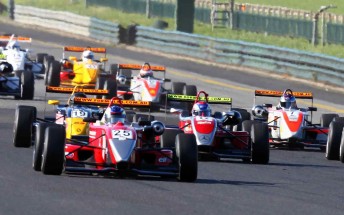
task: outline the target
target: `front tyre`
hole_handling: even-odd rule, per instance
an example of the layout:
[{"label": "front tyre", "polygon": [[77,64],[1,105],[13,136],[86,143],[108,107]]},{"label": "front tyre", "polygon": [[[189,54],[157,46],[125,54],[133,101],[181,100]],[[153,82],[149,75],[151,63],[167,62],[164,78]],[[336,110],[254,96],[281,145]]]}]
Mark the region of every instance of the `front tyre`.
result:
[{"label": "front tyre", "polygon": [[344,122],[342,122],[332,121],[329,126],[329,130],[326,148],[326,158],[329,160],[339,160],[339,154],[341,138]]},{"label": "front tyre", "polygon": [[33,161],[32,165],[34,170],[37,171],[41,171],[42,159],[42,154],[44,146],[45,132],[46,129],[48,125],[48,123],[39,123],[37,126],[36,130],[35,141],[33,149]]},{"label": "front tyre", "polygon": [[43,146],[42,161],[41,170],[43,174],[52,175],[61,175],[64,168],[65,152],[65,136],[66,136],[64,127],[60,125],[52,125],[48,127],[47,127],[45,131],[44,148]]},{"label": "front tyre", "polygon": [[251,134],[250,132],[251,140],[251,154],[252,158],[251,159],[253,164],[268,164],[269,162],[270,147],[269,142],[269,134],[268,125],[264,123],[253,123],[251,126]]},{"label": "front tyre", "polygon": [[179,172],[178,180],[181,181],[188,182],[192,182],[196,180],[197,179],[198,169],[198,152],[196,140],[194,134],[187,134],[181,133],[176,136],[175,144],[176,150],[176,155],[178,164]]},{"label": "front tyre", "polygon": [[35,120],[37,111],[35,107],[31,106],[18,105],[16,109],[15,114],[13,133],[13,143],[15,147],[23,147],[27,148],[31,146],[32,144],[32,125]]}]

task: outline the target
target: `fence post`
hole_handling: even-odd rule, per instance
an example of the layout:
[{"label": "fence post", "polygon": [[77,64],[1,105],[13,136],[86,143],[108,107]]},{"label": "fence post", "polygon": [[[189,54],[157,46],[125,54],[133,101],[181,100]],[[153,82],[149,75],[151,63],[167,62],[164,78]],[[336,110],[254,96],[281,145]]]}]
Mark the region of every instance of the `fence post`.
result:
[{"label": "fence post", "polygon": [[151,4],[150,0],[146,0],[146,16],[149,20],[150,16],[150,2]]},{"label": "fence post", "polygon": [[313,18],[312,23],[313,21],[312,36],[312,45],[315,46],[317,42],[318,27],[318,23],[319,13],[316,13]]},{"label": "fence post", "polygon": [[8,0],[8,8],[9,18],[13,20],[14,20],[15,16],[14,18],[14,8],[15,10],[14,0]]}]

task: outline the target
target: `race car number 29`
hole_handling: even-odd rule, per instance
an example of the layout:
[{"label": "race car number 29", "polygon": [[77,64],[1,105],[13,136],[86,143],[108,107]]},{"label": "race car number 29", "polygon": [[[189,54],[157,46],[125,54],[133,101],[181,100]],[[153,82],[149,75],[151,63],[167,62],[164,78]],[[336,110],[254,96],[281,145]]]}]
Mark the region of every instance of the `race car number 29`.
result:
[{"label": "race car number 29", "polygon": [[123,140],[126,139],[133,139],[133,134],[131,130],[113,130],[112,133],[112,138],[117,139]]}]

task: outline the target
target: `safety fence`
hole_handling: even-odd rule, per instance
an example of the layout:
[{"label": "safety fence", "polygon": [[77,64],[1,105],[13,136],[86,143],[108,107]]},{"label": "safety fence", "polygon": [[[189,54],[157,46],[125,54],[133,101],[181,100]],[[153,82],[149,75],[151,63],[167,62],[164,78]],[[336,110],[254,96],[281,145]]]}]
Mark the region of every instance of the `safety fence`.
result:
[{"label": "safety fence", "polygon": [[[344,59],[318,54],[289,49],[259,44],[240,41],[221,39],[174,31],[166,31],[149,27],[139,26],[130,26],[130,34],[125,36],[134,38],[135,46],[147,49],[153,49],[161,52],[168,53],[200,59],[205,61],[251,68],[259,69],[296,77],[303,79],[332,84],[342,87],[344,87]],[[34,8],[16,5],[15,17],[15,21],[36,25],[48,28],[54,28],[63,31],[79,34],[107,42],[111,41],[114,44],[118,44],[121,36],[117,24],[96,20],[99,25],[107,23],[105,28],[95,28],[95,23],[93,18],[79,16],[74,14]],[[88,20],[88,24],[84,25],[86,20]],[[80,18],[85,19],[80,22]],[[107,37],[102,36],[106,33]]]},{"label": "safety fence", "polygon": [[[279,35],[304,38],[310,41],[321,37],[323,43],[344,44],[344,37],[340,35],[344,32],[344,15],[340,15],[324,12],[321,13],[322,19],[324,23],[319,24],[318,19],[315,24],[313,19],[321,14],[317,11],[309,11],[293,9],[282,7],[267,6],[244,3],[235,3],[233,13],[233,29],[243,30],[260,33],[275,35]],[[94,5],[114,8],[122,11],[131,13],[148,14],[152,17],[169,18],[175,18],[176,0],[115,0],[86,0],[86,4],[90,6]],[[201,22],[211,24],[211,10],[212,0],[195,0],[195,14],[194,19]],[[322,25],[320,35],[312,35],[316,33],[315,25]],[[149,1],[149,7],[146,6]]]},{"label": "safety fence", "polygon": [[120,27],[118,24],[107,21],[104,21],[96,18],[84,16],[79,15],[68,12],[55,11],[26,6],[15,5],[15,21],[27,24],[35,25],[58,30],[75,34],[77,34],[98,40],[99,40],[116,44],[120,41],[118,35],[119,35]]}]

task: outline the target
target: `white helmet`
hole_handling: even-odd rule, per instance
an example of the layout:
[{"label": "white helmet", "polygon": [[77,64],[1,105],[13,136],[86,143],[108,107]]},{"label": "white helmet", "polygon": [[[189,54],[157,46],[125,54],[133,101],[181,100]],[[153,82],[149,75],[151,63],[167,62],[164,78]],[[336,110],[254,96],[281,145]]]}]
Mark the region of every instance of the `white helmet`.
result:
[{"label": "white helmet", "polygon": [[142,78],[147,77],[151,77],[153,76],[153,72],[149,63],[144,63],[141,68],[140,73],[140,75]]},{"label": "white helmet", "polygon": [[94,59],[94,55],[92,51],[88,50],[85,50],[82,55],[82,59],[85,61],[89,60],[93,60]]},{"label": "white helmet", "polygon": [[17,41],[10,41],[7,46],[7,48],[12,49],[20,49],[20,47]]}]

